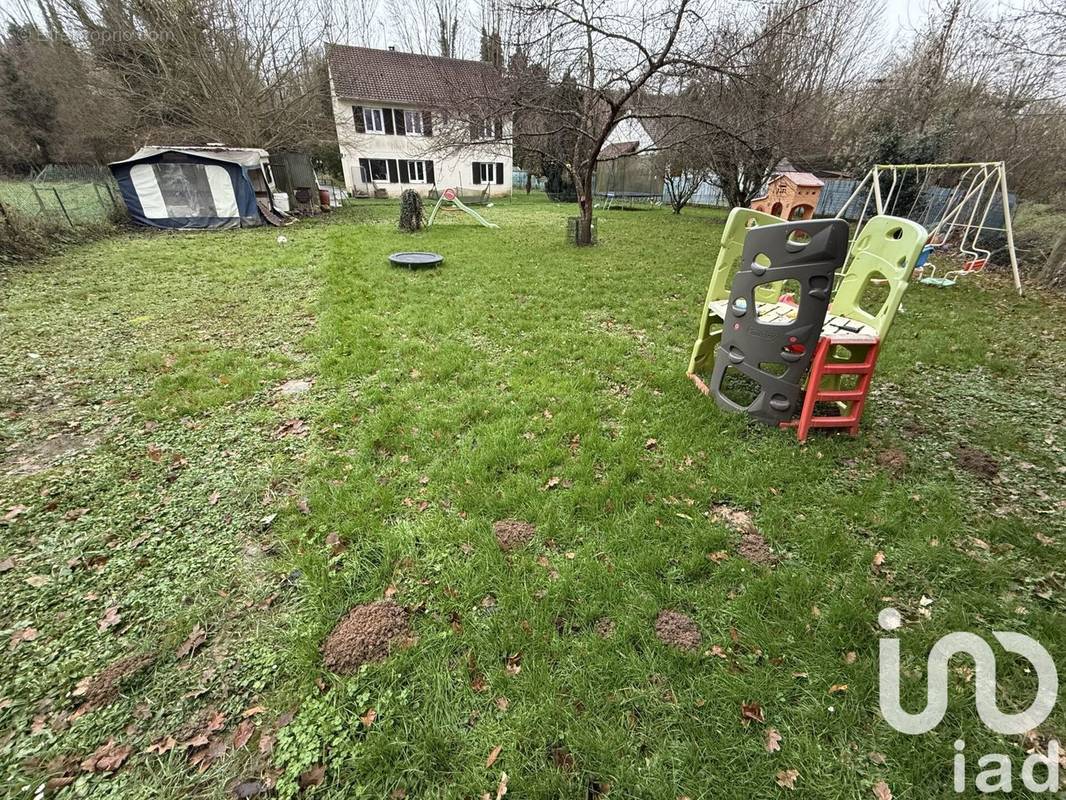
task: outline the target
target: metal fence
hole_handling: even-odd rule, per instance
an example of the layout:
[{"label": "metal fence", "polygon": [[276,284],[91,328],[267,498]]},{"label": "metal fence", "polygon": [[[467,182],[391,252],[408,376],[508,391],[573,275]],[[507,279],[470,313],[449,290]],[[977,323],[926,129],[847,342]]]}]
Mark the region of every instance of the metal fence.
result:
[{"label": "metal fence", "polygon": [[91,165],[50,165],[27,177],[0,177],[0,215],[8,219],[10,225],[15,218],[30,218],[40,222],[73,228],[105,222],[124,207],[116,185],[106,167]]},{"label": "metal fence", "polygon": [[[887,209],[894,215],[910,218],[930,228],[934,227],[953,203],[957,203],[965,196],[962,191],[956,192],[954,187],[926,186],[921,193],[910,194],[908,201]],[[861,182],[855,180],[831,179],[826,181],[815,210],[815,216],[835,216]],[[956,219],[965,224],[972,214],[976,225],[979,221],[989,197],[976,196],[966,203]],[[1003,228],[1005,220],[1001,203],[997,196],[991,204],[984,224],[989,228]],[[857,220],[862,212],[868,193],[864,191],[849,204],[843,215],[846,219]],[[1014,193],[1008,193],[1008,202],[1013,217],[1018,200]],[[875,212],[872,198],[866,208],[866,218]]]},{"label": "metal fence", "polygon": [[[910,218],[930,228],[939,221],[952,202],[953,187],[932,186],[924,189],[921,195],[911,194],[904,209],[902,205],[890,210],[896,215]],[[820,217],[835,216],[859,184],[858,180],[844,179],[826,179],[814,215]],[[708,181],[700,185],[690,201],[692,205],[726,207],[730,204],[718,186]],[[1002,206],[997,197],[990,206],[984,225],[989,228],[1004,228],[1004,220]],[[957,217],[963,224],[968,220],[975,205],[979,204],[974,215],[975,225],[983,211],[988,198],[975,197],[968,202]],[[865,190],[845,210],[844,218],[855,221],[859,218],[866,200]],[[1017,199],[1013,192],[1008,195],[1012,217],[1015,211]],[[663,203],[669,203],[669,187],[664,183],[663,194]],[[875,211],[872,199],[866,211],[867,220]],[[963,195],[961,191],[954,197],[954,202],[961,200]]]}]

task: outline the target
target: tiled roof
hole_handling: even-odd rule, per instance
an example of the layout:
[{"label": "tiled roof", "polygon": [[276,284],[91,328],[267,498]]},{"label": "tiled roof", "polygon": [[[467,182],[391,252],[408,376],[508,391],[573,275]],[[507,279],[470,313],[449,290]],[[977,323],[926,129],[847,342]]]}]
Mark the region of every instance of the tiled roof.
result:
[{"label": "tiled roof", "polygon": [[351,100],[377,101],[435,107],[447,107],[461,101],[469,103],[498,96],[501,90],[499,74],[487,62],[454,59],[396,51],[332,44],[328,46],[328,62],[335,92],[338,97]]},{"label": "tiled roof", "polygon": [[805,172],[785,171],[777,174],[773,177],[784,177],[788,179],[798,186],[805,187],[820,187],[824,186],[824,182],[809,172]]}]

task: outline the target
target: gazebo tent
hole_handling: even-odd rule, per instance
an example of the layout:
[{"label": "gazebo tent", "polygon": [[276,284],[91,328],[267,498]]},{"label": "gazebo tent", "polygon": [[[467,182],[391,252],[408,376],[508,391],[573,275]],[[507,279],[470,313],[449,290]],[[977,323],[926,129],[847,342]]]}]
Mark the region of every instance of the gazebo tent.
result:
[{"label": "gazebo tent", "polygon": [[214,229],[263,225],[256,195],[255,183],[266,184],[262,166],[265,150],[202,150],[187,148],[143,147],[130,158],[109,165],[132,219],[142,225],[173,229]]}]

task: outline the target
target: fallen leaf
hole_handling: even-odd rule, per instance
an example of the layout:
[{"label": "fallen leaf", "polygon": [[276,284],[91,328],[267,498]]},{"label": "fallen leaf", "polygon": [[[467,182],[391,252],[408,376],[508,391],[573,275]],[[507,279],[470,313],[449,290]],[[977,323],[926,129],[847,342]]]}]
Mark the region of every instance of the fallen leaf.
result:
[{"label": "fallen leaf", "polygon": [[926,596],[922,595],[919,602],[919,605],[924,608],[930,606],[934,601],[933,599]]},{"label": "fallen leaf", "polygon": [[886,765],[886,757],[880,752],[873,751],[869,752],[867,756],[870,762],[876,765]]},{"label": "fallen leaf", "polygon": [[239,723],[234,731],[232,744],[234,749],[240,749],[244,747],[250,739],[254,731],[254,722],[249,719],[245,719]]},{"label": "fallen leaf", "polygon": [[885,781],[879,781],[873,788],[873,795],[878,800],[892,800],[893,796],[890,788]]},{"label": "fallen leaf", "polygon": [[326,545],[330,547],[333,556],[338,556],[345,551],[346,547],[341,540],[338,532],[335,531],[328,534],[325,540]]},{"label": "fallen leaf", "polygon": [[309,430],[308,427],[304,421],[300,419],[290,419],[281,424],[273,433],[273,438],[277,439],[289,436],[306,436]]},{"label": "fallen leaf", "polygon": [[551,476],[543,488],[543,490],[551,490],[556,488],[561,482],[561,478],[557,476]]},{"label": "fallen leaf", "polygon": [[177,659],[182,659],[193,654],[206,640],[206,632],[198,623],[194,627],[187,638],[177,649],[175,654]]},{"label": "fallen leaf", "polygon": [[795,788],[795,783],[799,776],[799,772],[794,769],[779,771],[776,776],[776,782],[779,787],[789,789],[791,790]]},{"label": "fallen leaf", "polygon": [[310,515],[311,511],[308,499],[304,497],[298,499],[296,504],[298,509],[302,514],[306,515]]},{"label": "fallen leaf", "polygon": [[486,760],[485,768],[491,768],[497,760],[503,749],[502,745],[498,745],[492,749]]},{"label": "fallen leaf", "polygon": [[499,711],[507,711],[509,707],[509,702],[508,698],[502,696],[495,699],[495,704]]},{"label": "fallen leaf", "polygon": [[505,670],[509,675],[514,676],[518,675],[521,670],[521,664],[522,654],[519,652],[507,657]]},{"label": "fallen leaf", "polygon": [[98,627],[101,632],[117,625],[121,622],[121,617],[118,606],[113,606],[106,609],[104,615],[98,622]]},{"label": "fallen leaf", "polygon": [[871,563],[874,568],[878,568],[882,566],[886,559],[885,553],[882,551],[877,551],[874,556]]},{"label": "fallen leaf", "polygon": [[109,739],[106,743],[102,745],[88,757],[81,762],[81,769],[86,772],[113,772],[119,769],[132,752],[132,747],[128,745],[118,745],[113,739]]},{"label": "fallen leaf", "polygon": [[745,725],[752,721],[760,723],[764,723],[765,719],[762,706],[758,703],[741,703],[741,716],[742,720]]},{"label": "fallen leaf", "polygon": [[220,492],[216,490],[217,491],[212,492],[208,499],[208,503],[212,506],[216,505],[219,501],[221,496]]},{"label": "fallen leaf", "polygon": [[303,790],[312,786],[321,785],[324,779],[325,771],[325,766],[320,764],[313,767],[302,773],[298,778],[298,784]]},{"label": "fallen leaf", "polygon": [[857,653],[854,651],[848,651],[844,657],[844,662],[849,665],[855,663],[857,659]]},{"label": "fallen leaf", "polygon": [[496,793],[495,800],[501,800],[507,792],[508,777],[506,772],[501,772],[501,774]]},{"label": "fallen leaf", "polygon": [[14,557],[10,557],[0,561],[0,573],[4,573],[9,571],[15,568],[16,563]]},{"label": "fallen leaf", "polygon": [[8,510],[2,518],[2,521],[9,522],[28,511],[29,511],[29,507],[22,505],[16,505],[9,508]]},{"label": "fallen leaf", "polygon": [[148,746],[144,752],[161,755],[171,750],[177,745],[177,741],[173,736],[167,735]]},{"label": "fallen leaf", "polygon": [[233,790],[234,797],[238,800],[244,800],[266,794],[269,790],[261,781],[255,780],[250,780],[238,783]]},{"label": "fallen leaf", "polygon": [[765,736],[765,751],[772,753],[780,750],[780,743],[782,739],[781,735],[776,728],[771,727],[767,729]]},{"label": "fallen leaf", "polygon": [[33,575],[25,578],[25,583],[34,588],[41,588],[52,580],[50,575]]},{"label": "fallen leaf", "polygon": [[368,711],[359,718],[365,728],[370,728],[377,719],[377,713],[375,709],[371,708],[367,710]]},{"label": "fallen leaf", "polygon": [[162,457],[162,449],[157,445],[152,443],[147,446],[146,454],[149,459],[155,462],[159,462]]},{"label": "fallen leaf", "polygon": [[650,451],[651,450],[655,450],[659,444],[655,438],[648,438],[645,443],[645,449]]},{"label": "fallen leaf", "polygon": [[32,641],[38,638],[39,632],[36,628],[28,627],[15,631],[11,636],[9,642],[9,650],[15,650],[21,643],[25,642]]},{"label": "fallen leaf", "polygon": [[256,705],[248,708],[242,712],[242,719],[246,719],[264,712],[268,709],[260,705]]},{"label": "fallen leaf", "polygon": [[713,552],[707,553],[707,558],[714,563],[720,563],[730,558],[728,551],[722,550]]},{"label": "fallen leaf", "polygon": [[832,695],[837,694],[845,694],[848,690],[848,684],[834,684],[829,689],[828,693]]},{"label": "fallen leaf", "polygon": [[225,739],[221,736],[217,736],[210,739],[207,746],[193,754],[189,760],[190,765],[198,767],[198,771],[201,773],[205,772],[214,762],[220,759],[225,755],[227,747]]}]

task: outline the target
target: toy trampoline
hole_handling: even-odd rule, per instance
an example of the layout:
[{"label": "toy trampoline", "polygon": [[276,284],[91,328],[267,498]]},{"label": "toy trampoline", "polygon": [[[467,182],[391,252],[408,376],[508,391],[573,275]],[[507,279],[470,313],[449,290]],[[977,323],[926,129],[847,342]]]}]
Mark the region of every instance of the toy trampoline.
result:
[{"label": "toy trampoline", "polygon": [[440,265],[444,259],[442,255],[430,252],[398,252],[389,255],[388,259],[395,266],[402,266],[414,269],[422,267],[435,267]]}]

